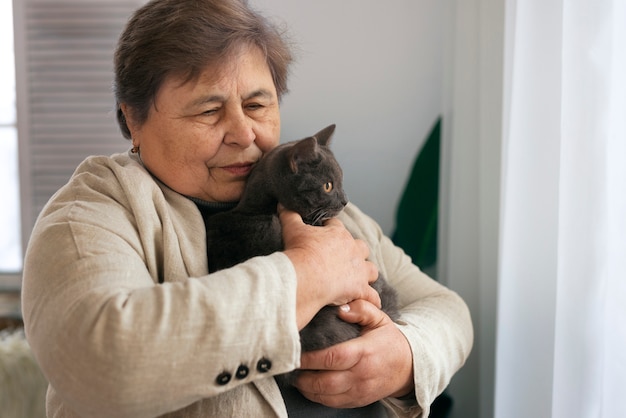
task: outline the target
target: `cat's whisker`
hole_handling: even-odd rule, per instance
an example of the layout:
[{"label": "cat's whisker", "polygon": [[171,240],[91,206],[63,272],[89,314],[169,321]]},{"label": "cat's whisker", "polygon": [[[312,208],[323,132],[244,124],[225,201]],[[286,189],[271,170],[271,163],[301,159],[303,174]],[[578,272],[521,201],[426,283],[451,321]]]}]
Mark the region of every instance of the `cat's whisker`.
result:
[{"label": "cat's whisker", "polygon": [[305,217],[307,221],[306,222],[312,225],[316,226],[320,226],[324,221],[329,219],[337,215],[340,210],[332,210],[328,208],[319,208],[309,214]]},{"label": "cat's whisker", "polygon": [[325,219],[331,218],[329,217],[327,211],[323,208],[321,208],[313,212],[308,216],[306,217],[310,220],[310,224],[316,226],[320,226]]}]

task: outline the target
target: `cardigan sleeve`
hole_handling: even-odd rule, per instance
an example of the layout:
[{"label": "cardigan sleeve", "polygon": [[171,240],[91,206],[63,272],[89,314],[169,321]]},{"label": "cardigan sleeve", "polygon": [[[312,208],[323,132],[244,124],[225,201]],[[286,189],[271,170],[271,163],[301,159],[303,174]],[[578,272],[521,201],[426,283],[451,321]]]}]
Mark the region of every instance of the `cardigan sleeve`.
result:
[{"label": "cardigan sleeve", "polygon": [[145,174],[123,172],[129,168],[102,158],[79,169],[69,184],[53,197],[37,221],[26,252],[23,279],[23,313],[28,341],[53,390],[68,408],[81,416],[147,417],[161,415],[205,398],[210,398],[256,380],[299,367],[300,347],[295,315],[296,276],[292,263],[281,253],[252,259],[233,268],[206,275],[206,262],[194,260],[206,258],[202,220],[194,204],[183,197],[170,198]]},{"label": "cardigan sleeve", "polygon": [[378,266],[380,272],[398,292],[401,317],[398,327],[408,340],[412,350],[415,393],[418,405],[390,399],[384,402],[399,416],[428,416],[431,403],[445,388],[454,374],[462,367],[470,353],[473,342],[473,329],[468,307],[459,295],[424,274],[399,247],[395,246],[389,238],[384,235],[377,224],[353,205],[348,205],[342,219],[354,235],[366,241],[370,247],[372,261]]}]

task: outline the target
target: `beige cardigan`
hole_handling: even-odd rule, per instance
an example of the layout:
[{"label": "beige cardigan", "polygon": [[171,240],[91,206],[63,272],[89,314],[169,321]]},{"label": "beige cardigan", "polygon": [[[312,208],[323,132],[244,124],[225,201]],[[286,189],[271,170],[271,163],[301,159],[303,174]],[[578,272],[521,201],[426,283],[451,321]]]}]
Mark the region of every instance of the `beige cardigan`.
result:
[{"label": "beige cardigan", "polygon": [[[23,281],[23,312],[28,341],[50,384],[47,398],[48,417],[153,417],[163,415],[178,417],[241,416],[286,417],[286,410],[273,376],[299,367],[300,350],[295,311],[296,275],[290,260],[282,253],[256,258],[232,268],[207,276],[206,244],[203,220],[194,203],[156,181],[131,154],[120,154],[110,157],[89,157],[78,167],[69,183],[53,196],[38,219],[26,252]],[[372,259],[400,294],[404,325],[398,325],[412,346],[417,406],[385,400],[392,416],[427,416],[430,403],[442,391],[469,355],[473,336],[469,313],[463,301],[454,293],[427,277],[383,234],[377,224],[350,204],[340,218],[355,235],[368,241]],[[227,371],[233,377],[227,385],[216,384],[217,376]],[[234,377],[241,365],[251,370],[243,379]]]}]

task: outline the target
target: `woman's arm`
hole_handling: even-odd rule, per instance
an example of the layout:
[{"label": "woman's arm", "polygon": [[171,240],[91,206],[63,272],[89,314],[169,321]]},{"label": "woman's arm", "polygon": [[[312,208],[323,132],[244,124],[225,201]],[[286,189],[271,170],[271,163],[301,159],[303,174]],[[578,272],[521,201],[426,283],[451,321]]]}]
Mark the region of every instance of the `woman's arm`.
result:
[{"label": "woman's arm", "polygon": [[[256,259],[232,269],[212,275],[156,285],[139,256],[121,246],[116,253],[92,254],[77,258],[66,255],[74,235],[58,231],[70,227],[59,225],[47,233],[34,237],[24,269],[23,306],[28,339],[45,375],[64,402],[81,416],[155,416],[180,408],[203,398],[214,396],[256,379],[291,370],[299,364],[299,344],[295,316],[295,273],[289,259],[282,254]],[[243,380],[235,377],[241,365],[250,372]],[[269,359],[271,370],[258,369],[257,364]],[[225,372],[231,376],[227,383],[218,382]],[[102,242],[105,234],[95,234],[91,237]]]},{"label": "woman's arm", "polygon": [[257,258],[230,269],[207,276],[206,249],[202,219],[193,202],[165,188],[161,189],[140,165],[121,157],[117,160],[99,157],[87,161],[79,168],[68,186],[62,189],[43,210],[31,237],[25,259],[23,281],[23,312],[27,336],[33,351],[56,395],[66,406],[82,416],[156,416],[258,379],[291,370],[299,364],[300,349],[295,307],[297,279],[293,265],[283,253]]},{"label": "woman's arm", "polygon": [[[473,337],[472,325],[467,306],[457,294],[429,278],[411,263],[410,259],[383,234],[375,223],[350,204],[341,218],[351,232],[370,245],[372,259],[379,267],[381,273],[398,292],[400,300],[401,323],[393,325],[387,316],[373,310],[371,305],[361,301],[351,304],[351,312],[341,314],[346,320],[358,322],[367,327],[362,337],[316,353],[303,353],[302,367],[328,369],[329,373],[318,373],[302,374],[298,387],[314,400],[324,400],[330,405],[357,406],[383,397],[403,395],[407,390],[407,382],[411,376],[413,388],[418,405],[410,402],[384,401],[403,416],[416,416],[422,411],[427,411],[434,398],[446,387],[454,373],[463,365],[471,349]],[[337,396],[328,396],[330,391],[334,391]]]}]

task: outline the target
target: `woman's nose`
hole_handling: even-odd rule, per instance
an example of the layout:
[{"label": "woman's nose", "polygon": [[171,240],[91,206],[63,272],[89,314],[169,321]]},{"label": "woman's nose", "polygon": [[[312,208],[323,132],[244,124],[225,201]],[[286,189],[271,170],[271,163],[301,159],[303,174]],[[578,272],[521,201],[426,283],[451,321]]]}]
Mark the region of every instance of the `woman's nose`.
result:
[{"label": "woman's nose", "polygon": [[223,140],[225,144],[233,145],[237,145],[244,148],[252,144],[256,138],[251,122],[241,110],[230,114],[227,121],[228,125]]}]

